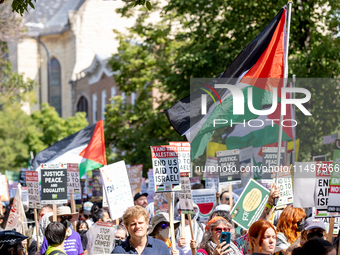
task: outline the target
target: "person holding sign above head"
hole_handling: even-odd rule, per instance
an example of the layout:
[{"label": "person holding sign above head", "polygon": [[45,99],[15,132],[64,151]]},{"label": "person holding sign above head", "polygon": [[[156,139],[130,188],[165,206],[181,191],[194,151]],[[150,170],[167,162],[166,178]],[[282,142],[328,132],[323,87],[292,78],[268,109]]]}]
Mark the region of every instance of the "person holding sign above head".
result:
[{"label": "person holding sign above head", "polygon": [[[66,229],[66,236],[64,244],[65,253],[68,255],[79,255],[83,254],[83,249],[80,236],[76,231],[72,231],[71,227],[72,223],[78,219],[78,213],[71,213],[71,211],[70,207],[66,206],[62,206],[57,208],[57,221],[64,225]],[[46,237],[46,235],[42,246],[40,252],[40,254],[45,254],[46,251],[48,247],[48,243]],[[50,220],[52,223],[53,219],[53,216],[54,215],[50,216]]]},{"label": "person holding sign above head", "polygon": [[[152,228],[151,229],[149,233],[150,236],[160,240],[164,241],[168,247],[171,254],[175,254],[174,250],[172,248],[172,244],[169,237],[170,235],[170,225],[169,214],[164,212],[159,212],[161,213],[156,214],[154,218],[151,221]],[[181,221],[174,220],[174,225],[175,229],[179,226],[180,222]],[[181,255],[185,255],[184,254],[183,250],[176,245],[179,252],[177,254]]]},{"label": "person holding sign above head", "polygon": [[274,253],[276,244],[276,237],[277,239],[276,231],[274,227],[269,221],[263,220],[258,220],[251,225],[248,232],[249,236],[250,243],[252,251],[252,255],[265,254],[269,255]]},{"label": "person holding sign above head", "polygon": [[148,214],[147,210],[140,206],[133,206],[126,210],[123,216],[123,222],[127,229],[129,236],[121,245],[115,247],[111,254],[128,254],[163,255],[169,255],[169,251],[167,245],[163,241],[155,239],[147,235],[148,224],[150,219],[149,212]]},{"label": "person holding sign above head", "polygon": [[197,251],[196,255],[241,255],[241,253],[233,242],[226,243],[225,241],[221,242],[221,232],[229,232],[230,236],[230,231],[233,226],[222,217],[218,216],[211,219],[208,223],[205,228],[205,232],[203,236],[202,240],[199,246],[199,250]]}]

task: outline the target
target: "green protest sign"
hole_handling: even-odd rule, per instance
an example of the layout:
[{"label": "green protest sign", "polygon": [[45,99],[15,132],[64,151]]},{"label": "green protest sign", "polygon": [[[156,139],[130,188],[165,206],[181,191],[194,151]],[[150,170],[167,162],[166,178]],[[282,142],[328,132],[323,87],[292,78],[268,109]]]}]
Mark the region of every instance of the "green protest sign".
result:
[{"label": "green protest sign", "polygon": [[266,204],[267,200],[269,196],[269,191],[261,185],[252,179],[248,183],[237,202],[233,208],[231,214],[233,221],[245,229],[249,229],[252,223],[258,220]]}]

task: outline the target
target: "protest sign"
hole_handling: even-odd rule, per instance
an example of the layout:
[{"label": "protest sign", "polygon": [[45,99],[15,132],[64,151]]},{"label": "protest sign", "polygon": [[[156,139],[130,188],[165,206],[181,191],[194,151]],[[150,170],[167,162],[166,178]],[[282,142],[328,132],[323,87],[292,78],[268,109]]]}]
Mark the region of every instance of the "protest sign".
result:
[{"label": "protest sign", "polygon": [[[281,166],[278,171],[277,175],[278,179],[278,184],[280,188],[280,197],[276,205],[277,206],[285,205],[288,204],[293,203],[293,188],[291,174],[291,168],[290,164],[285,166]],[[273,178],[276,178],[276,174],[275,170],[272,175],[273,175]]]},{"label": "protest sign", "polygon": [[77,194],[81,194],[80,178],[79,173],[79,168],[77,163],[68,163],[67,166],[67,187],[68,193],[72,194],[76,193]]},{"label": "protest sign", "polygon": [[189,173],[189,176],[191,176],[191,171],[190,144],[189,142],[169,142],[169,145],[172,146],[177,146],[178,158],[178,166],[181,174],[182,173]]},{"label": "protest sign", "polygon": [[20,170],[19,184],[20,183],[22,187],[26,187],[26,171],[28,171],[28,169],[22,168]]},{"label": "protest sign", "polygon": [[24,207],[25,205],[27,206],[23,208],[27,211],[28,211],[28,203],[29,205],[28,198],[28,190],[26,186],[25,187],[21,187],[21,200]]},{"label": "protest sign", "polygon": [[249,180],[254,178],[253,164],[253,150],[254,150],[252,146],[245,148],[240,150],[240,159],[239,157],[240,163],[241,179],[242,183],[241,187],[245,187]]},{"label": "protest sign", "polygon": [[[208,156],[205,163],[204,169],[198,169],[203,172],[203,177],[204,179],[209,178],[218,178],[218,164],[217,157],[214,157]],[[198,166],[196,166],[196,169],[200,167]]]},{"label": "protest sign", "polygon": [[141,191],[141,177],[143,169],[143,165],[141,164],[139,165],[135,165],[128,167],[127,168],[127,172],[129,180],[130,185],[131,187],[131,191],[132,195],[136,194],[136,193]]},{"label": "protest sign", "polygon": [[293,184],[294,196],[293,207],[297,208],[298,207],[304,208],[309,207],[315,207],[315,197],[314,197],[316,185],[315,186],[316,178],[315,170],[316,168],[316,162],[296,162],[293,168]]},{"label": "protest sign", "polygon": [[155,193],[154,196],[154,214],[156,214],[160,212],[165,212],[169,213],[169,209],[167,197],[165,193]]},{"label": "protest sign", "polygon": [[20,174],[21,173],[17,172],[6,170],[5,173],[6,178],[7,176],[8,186],[9,198],[14,197],[16,193],[17,184],[19,183],[20,175]]},{"label": "protest sign", "polygon": [[9,201],[9,196],[8,185],[6,175],[0,175],[0,201]]},{"label": "protest sign", "polygon": [[26,221],[27,222],[23,206],[21,202],[21,186],[19,183],[17,186],[16,194],[13,200],[12,205],[10,211],[5,229],[6,230],[11,230],[15,229],[16,231],[24,234],[24,232],[27,227]]},{"label": "protest sign", "polygon": [[116,232],[116,226],[112,224],[114,223],[102,222],[97,222],[87,231],[88,242],[87,246],[88,254],[110,254],[112,251],[114,247],[114,243]]},{"label": "protest sign", "polygon": [[[332,170],[330,181],[329,198],[327,211],[332,213],[336,212],[340,213],[340,151],[339,149],[335,149],[333,153],[333,172]],[[337,140],[336,144],[339,146],[340,142]]]},{"label": "protest sign", "polygon": [[241,195],[233,208],[230,213],[232,218],[234,222],[241,226],[242,228],[247,229],[256,221],[257,221],[262,213],[267,201],[269,194],[269,190],[268,190],[254,180],[250,180]]},{"label": "protest sign", "polygon": [[327,156],[325,155],[321,155],[317,156],[313,156],[313,161],[317,162],[320,161],[327,161]]},{"label": "protest sign", "polygon": [[95,200],[96,199],[101,200],[103,196],[102,191],[102,181],[100,173],[101,172],[97,169],[92,171],[92,198],[93,196]]},{"label": "protest sign", "polygon": [[103,187],[103,194],[102,207],[104,208],[108,207],[107,199],[104,185]]},{"label": "protest sign", "polygon": [[191,188],[194,184],[198,183],[199,185],[201,182],[201,178],[199,177],[190,177],[190,182]]},{"label": "protest sign", "polygon": [[217,178],[206,178],[205,181],[205,188],[208,189],[215,189],[216,191],[216,193],[219,189],[219,179]]},{"label": "protest sign", "polygon": [[241,183],[241,176],[239,158],[239,151],[240,150],[236,149],[235,150],[231,150],[223,151],[216,152],[218,163],[219,182],[221,186],[221,182],[222,183],[226,185],[230,185],[237,184]]},{"label": "protest sign", "polygon": [[41,204],[60,204],[67,203],[67,164],[41,164],[41,172],[40,170],[41,178]]},{"label": "protest sign", "polygon": [[141,179],[141,192],[144,193],[148,193],[148,191],[146,183],[146,180],[143,176]]},{"label": "protest sign", "polygon": [[100,173],[102,177],[103,183],[104,184],[107,201],[111,217],[111,219],[116,219],[121,218],[127,208],[134,205],[132,197],[131,190],[127,173],[126,167],[124,161],[120,161],[100,168]]},{"label": "protest sign", "polygon": [[[333,231],[333,235],[338,235],[339,231],[339,217],[335,217],[334,219],[335,219]],[[326,232],[328,233],[329,231],[330,217],[323,217],[325,218],[320,218],[322,219],[324,223],[326,228]]]},{"label": "protest sign", "polygon": [[178,166],[178,158],[177,147],[171,146],[151,146],[151,150],[153,167],[154,174],[155,190],[157,192],[163,192],[180,191],[180,174]]},{"label": "protest sign", "polygon": [[154,179],[153,174],[153,169],[149,169],[148,172],[148,190],[151,191],[155,191]]},{"label": "protest sign", "polygon": [[[262,150],[263,157],[262,158],[262,182],[273,182],[272,174],[274,166],[275,167],[277,167],[277,159],[278,147],[263,147]],[[284,165],[284,155],[285,149],[284,147],[280,147],[280,166]]]},{"label": "protest sign", "polygon": [[179,202],[182,213],[187,214],[194,214],[194,210],[193,207],[191,190],[190,181],[188,176],[181,176],[181,191],[178,192],[179,196]]},{"label": "protest sign", "polygon": [[199,217],[201,222],[206,221],[208,220],[210,215],[213,211],[216,204],[216,191],[213,189],[195,189],[197,190],[192,190],[192,199],[195,204],[199,207]]}]

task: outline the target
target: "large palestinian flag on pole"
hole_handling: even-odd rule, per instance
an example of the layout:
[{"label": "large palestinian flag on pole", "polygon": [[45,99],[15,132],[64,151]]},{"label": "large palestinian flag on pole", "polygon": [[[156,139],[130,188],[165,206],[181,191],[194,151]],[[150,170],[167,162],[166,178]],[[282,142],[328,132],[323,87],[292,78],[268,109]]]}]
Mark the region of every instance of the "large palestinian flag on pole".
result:
[{"label": "large palestinian flag on pole", "polygon": [[[271,105],[273,102],[273,89],[277,88],[278,101],[280,101],[280,89],[283,85],[286,33],[286,9],[284,7],[254,40],[247,45],[225,71],[215,79],[224,78],[226,84],[237,86],[242,92],[244,96],[244,115],[233,115],[233,97],[231,93],[228,89],[206,89],[213,95],[219,94],[221,101],[207,97],[207,114],[202,115],[201,110],[201,95],[206,93],[205,90],[198,90],[194,93],[178,102],[170,108],[166,110],[166,114],[170,122],[176,131],[182,135],[186,135],[188,140],[191,144],[191,158],[194,159],[202,155],[215,130],[219,128],[230,126],[230,119],[235,123],[255,119],[259,116],[251,112],[248,107],[248,88],[252,88],[253,108],[260,110],[266,105]],[[220,119],[229,120],[225,125],[214,125],[214,119]],[[211,81],[210,87],[214,87],[214,81]]]},{"label": "large palestinian flag on pole", "polygon": [[107,164],[106,158],[103,125],[103,120],[91,125],[74,134],[69,136],[38,153],[32,162],[33,168],[39,171],[41,163],[79,163],[79,168],[80,176],[84,175],[86,171],[90,171],[101,167]]}]

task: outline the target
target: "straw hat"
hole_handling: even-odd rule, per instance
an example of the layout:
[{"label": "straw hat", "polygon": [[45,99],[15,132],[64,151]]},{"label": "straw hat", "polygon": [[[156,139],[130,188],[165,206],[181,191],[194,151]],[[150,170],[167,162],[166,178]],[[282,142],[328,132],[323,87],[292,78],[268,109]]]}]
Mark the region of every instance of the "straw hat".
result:
[{"label": "straw hat", "polygon": [[[72,217],[70,221],[73,222],[77,220],[78,220],[79,215],[78,212],[72,213],[71,214],[71,210],[69,206],[62,206],[57,208],[57,217],[60,216],[70,216]],[[49,217],[49,219],[52,223],[53,222],[53,215]]]}]

